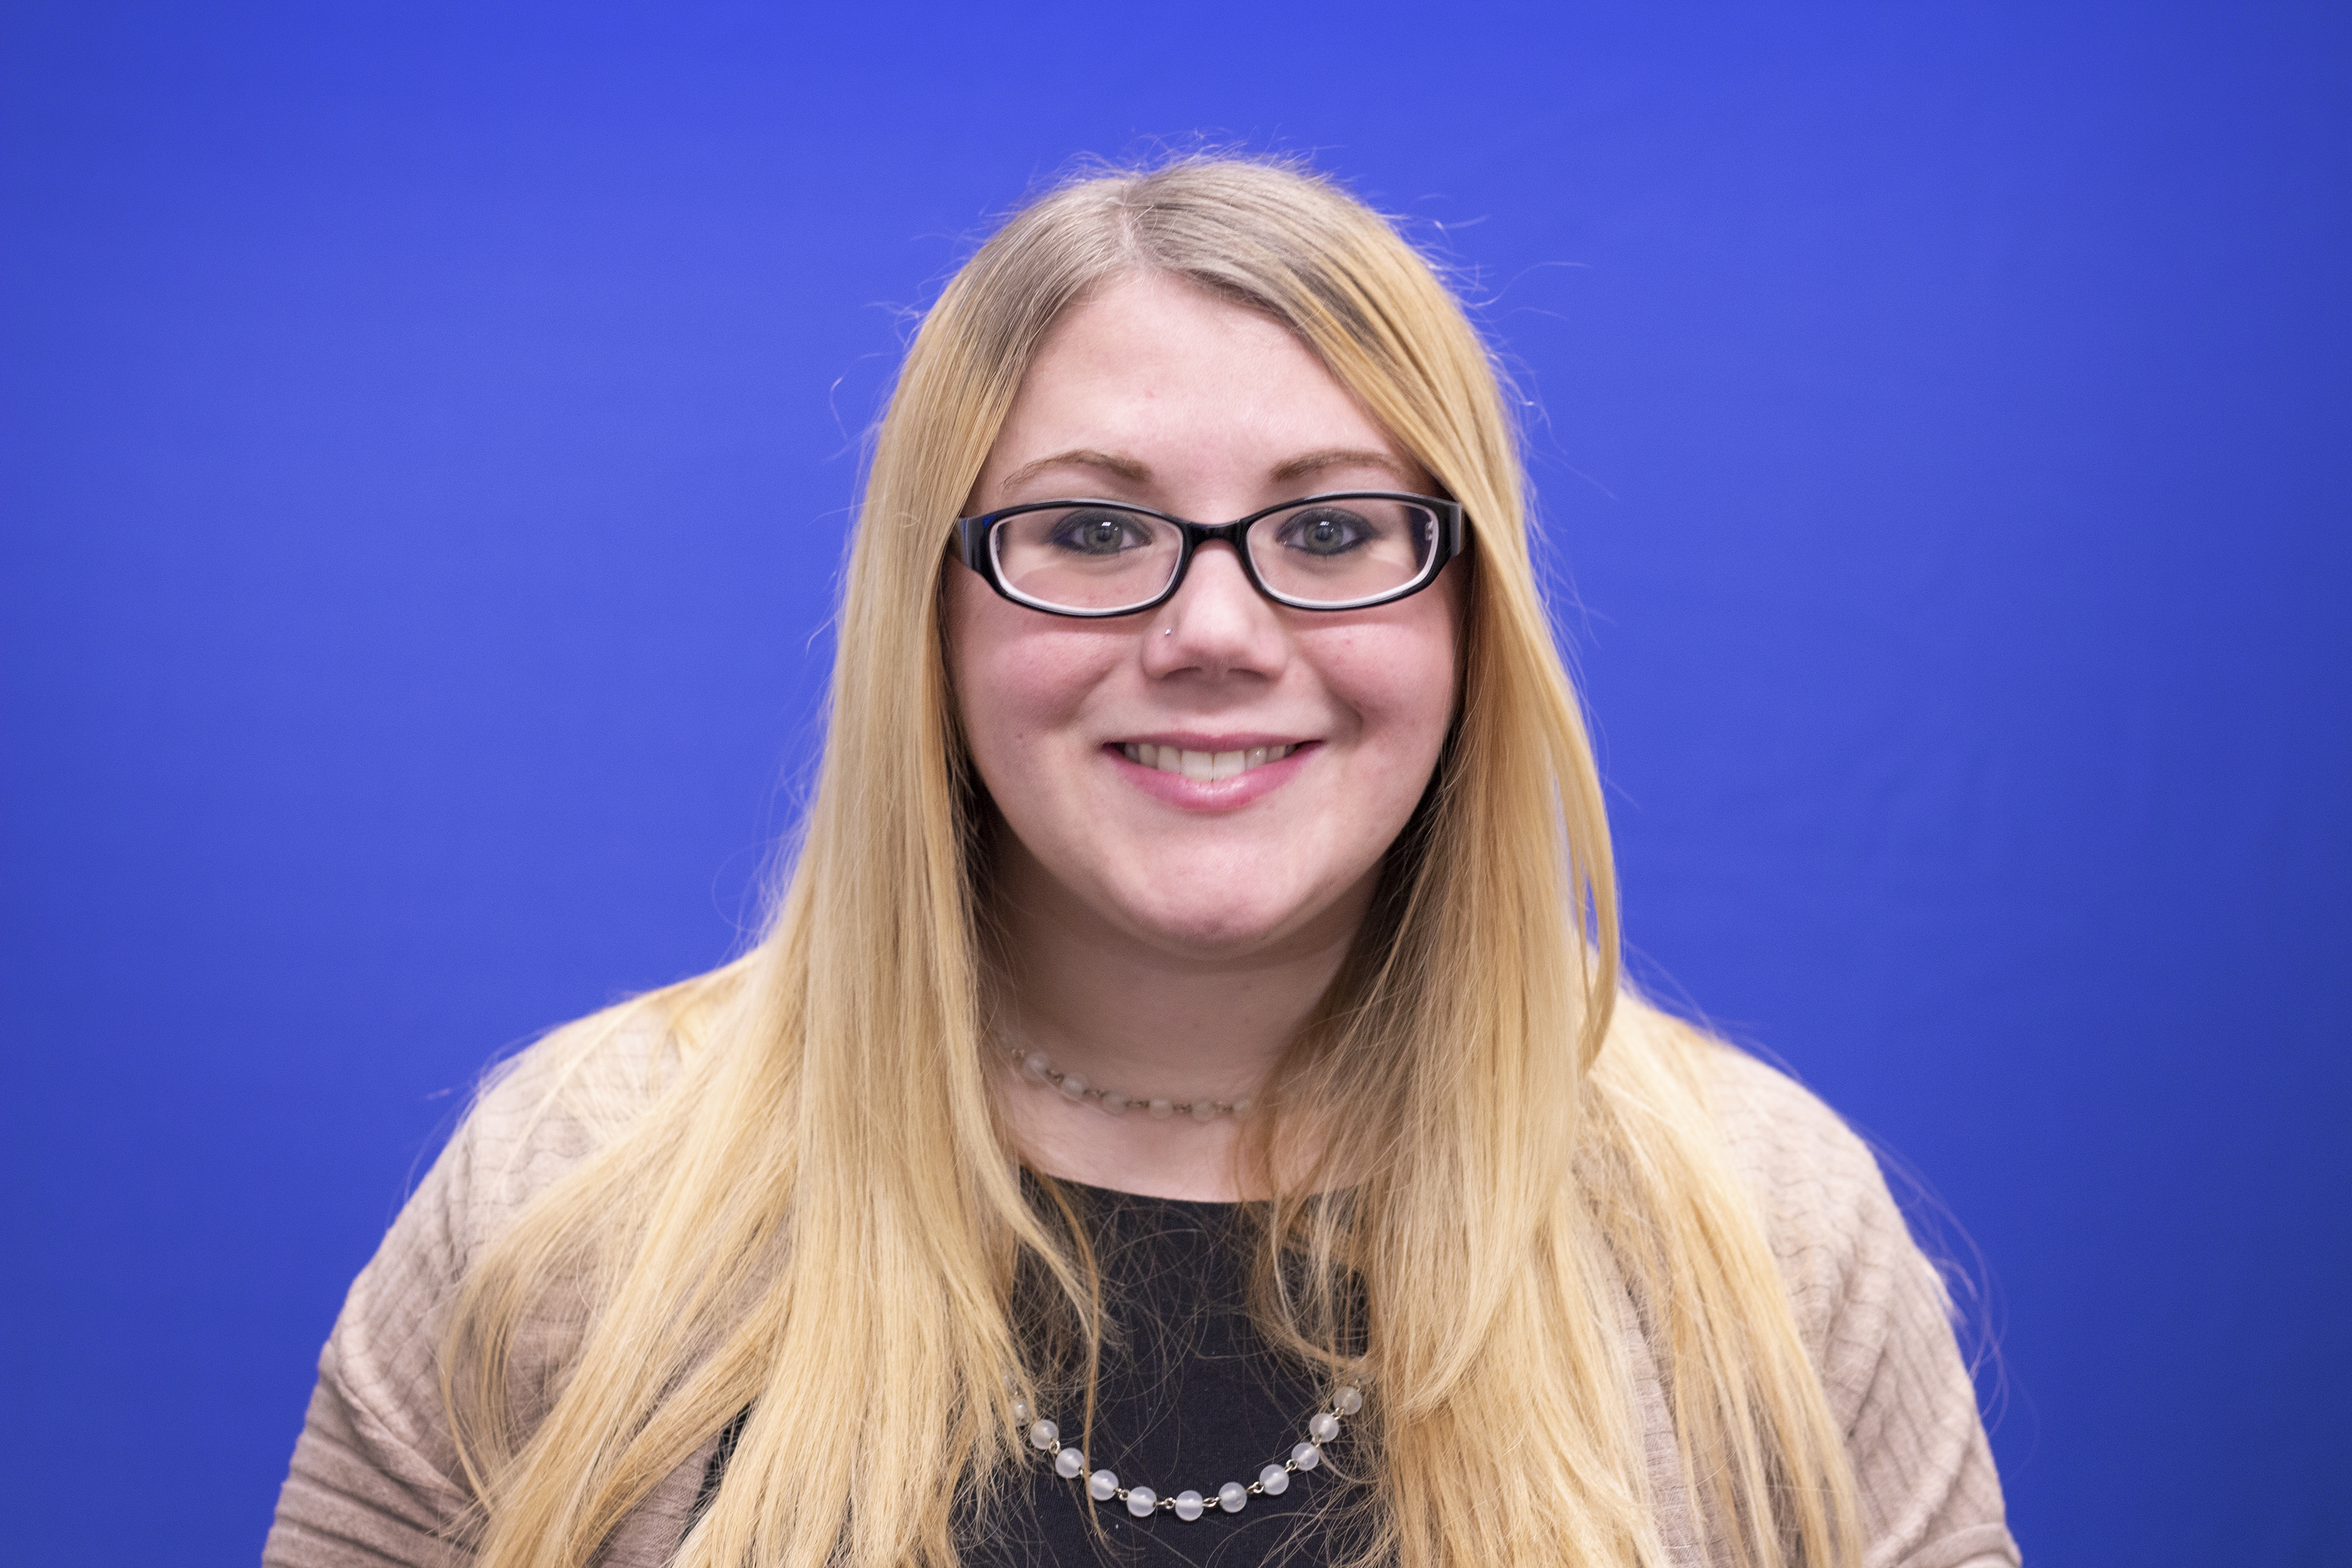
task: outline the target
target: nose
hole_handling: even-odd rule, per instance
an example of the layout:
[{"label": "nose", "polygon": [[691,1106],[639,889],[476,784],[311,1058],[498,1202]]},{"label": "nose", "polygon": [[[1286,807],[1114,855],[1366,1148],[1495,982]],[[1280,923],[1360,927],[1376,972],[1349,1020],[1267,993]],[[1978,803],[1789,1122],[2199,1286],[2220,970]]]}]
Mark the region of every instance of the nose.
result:
[{"label": "nose", "polygon": [[1191,669],[1220,677],[1235,672],[1276,676],[1286,657],[1287,640],[1276,606],[1259,594],[1248,579],[1232,545],[1219,541],[1202,545],[1193,557],[1176,595],[1152,616],[1146,629],[1142,653],[1148,673],[1170,677]]}]

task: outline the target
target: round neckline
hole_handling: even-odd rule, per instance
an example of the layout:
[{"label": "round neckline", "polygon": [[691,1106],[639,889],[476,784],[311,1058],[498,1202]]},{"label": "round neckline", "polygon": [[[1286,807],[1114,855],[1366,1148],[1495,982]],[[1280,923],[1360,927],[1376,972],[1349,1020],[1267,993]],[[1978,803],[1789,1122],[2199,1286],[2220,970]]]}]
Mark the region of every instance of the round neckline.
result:
[{"label": "round neckline", "polygon": [[1129,1204],[1143,1203],[1181,1209],[1228,1213],[1251,1205],[1254,1200],[1215,1200],[1183,1198],[1138,1193],[1103,1186],[1064,1176],[1050,1176],[1024,1165],[1024,1174],[1050,1180],[1062,1186],[1089,1196]]}]

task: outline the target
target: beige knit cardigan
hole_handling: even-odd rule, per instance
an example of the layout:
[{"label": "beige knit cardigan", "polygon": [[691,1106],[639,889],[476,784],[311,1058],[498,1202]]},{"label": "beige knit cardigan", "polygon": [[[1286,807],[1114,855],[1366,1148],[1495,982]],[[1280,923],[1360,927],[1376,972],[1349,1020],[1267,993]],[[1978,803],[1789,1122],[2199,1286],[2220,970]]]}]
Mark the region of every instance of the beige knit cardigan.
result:
[{"label": "beige knit cardigan", "polygon": [[[457,1568],[471,1559],[448,1535],[470,1503],[439,1396],[436,1357],[457,1279],[512,1216],[610,1131],[591,1126],[563,1086],[582,1071],[647,1091],[665,1074],[660,1047],[622,1038],[583,1058],[554,1037],[526,1052],[484,1096],[420,1185],[353,1286],[320,1359],[320,1374],[263,1555],[268,1568]],[[1869,1151],[1824,1105],[1780,1074],[1727,1048],[1720,1052],[1717,1106],[1738,1164],[1752,1185],[1804,1340],[1846,1437],[1859,1488],[1866,1568],[2014,1568],[2019,1553],[2005,1526],[2002,1495],[1937,1273],[1914,1243]],[[1654,1359],[1629,1304],[1624,1319],[1646,1430],[1645,1449],[1671,1568],[1709,1563],[1705,1531],[1696,1529]],[[597,1554],[597,1568],[659,1568],[673,1558],[716,1436],[635,1509]],[[543,1388],[555,1383],[550,1365],[527,1380]]]}]

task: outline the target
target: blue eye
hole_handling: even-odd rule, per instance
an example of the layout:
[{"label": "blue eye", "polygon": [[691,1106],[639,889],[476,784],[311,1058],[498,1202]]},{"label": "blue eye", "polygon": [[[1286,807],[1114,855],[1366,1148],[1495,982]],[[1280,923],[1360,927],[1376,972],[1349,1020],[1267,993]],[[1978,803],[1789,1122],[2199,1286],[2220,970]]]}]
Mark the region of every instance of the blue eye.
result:
[{"label": "blue eye", "polygon": [[1057,521],[1047,538],[1057,548],[1088,555],[1111,555],[1149,545],[1150,540],[1139,519],[1129,513],[1105,510],[1093,510],[1071,512]]},{"label": "blue eye", "polygon": [[1285,519],[1276,534],[1282,546],[1314,555],[1332,556],[1356,550],[1378,537],[1380,531],[1360,513],[1336,507],[1315,507]]}]

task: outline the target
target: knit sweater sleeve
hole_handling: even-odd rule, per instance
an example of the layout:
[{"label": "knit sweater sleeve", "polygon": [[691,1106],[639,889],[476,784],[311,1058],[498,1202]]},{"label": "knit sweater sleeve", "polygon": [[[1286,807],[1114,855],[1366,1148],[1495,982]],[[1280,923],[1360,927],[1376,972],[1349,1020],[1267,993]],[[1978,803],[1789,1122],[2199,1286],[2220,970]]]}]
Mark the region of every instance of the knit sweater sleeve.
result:
[{"label": "knit sweater sleeve", "polygon": [[382,1568],[385,1563],[442,1568],[469,1560],[455,1534],[472,1500],[442,1408],[436,1355],[454,1291],[470,1249],[474,1185],[490,1119],[478,1107],[445,1149],[352,1288],[319,1361],[319,1376],[264,1552],[268,1568]]},{"label": "knit sweater sleeve", "polygon": [[[401,1212],[375,1255],[355,1281],[320,1358],[318,1379],[262,1556],[266,1568],[456,1568],[473,1560],[464,1539],[477,1500],[465,1478],[441,1394],[439,1354],[460,1279],[525,1204],[581,1160],[599,1141],[590,1123],[568,1108],[563,1085],[582,1073],[621,1074],[635,1085],[649,1082],[647,1051],[625,1040],[584,1056],[562,1033],[530,1049],[486,1091]],[[699,1472],[688,1466],[646,1500],[600,1556],[607,1563],[665,1561],[677,1541]],[[514,1368],[520,1420],[542,1415],[564,1346],[527,1335]]]},{"label": "knit sweater sleeve", "polygon": [[1800,1329],[1846,1440],[1855,1476],[1865,1544],[1864,1568],[2013,1568],[2019,1562],[1969,1373],[1958,1350],[1943,1281],[1916,1243],[1869,1150],[1833,1113],[1796,1083],[1759,1063],[1726,1048],[1719,1068],[1719,1106],[1733,1154],[1759,1202],[1768,1235],[1790,1290]]}]

